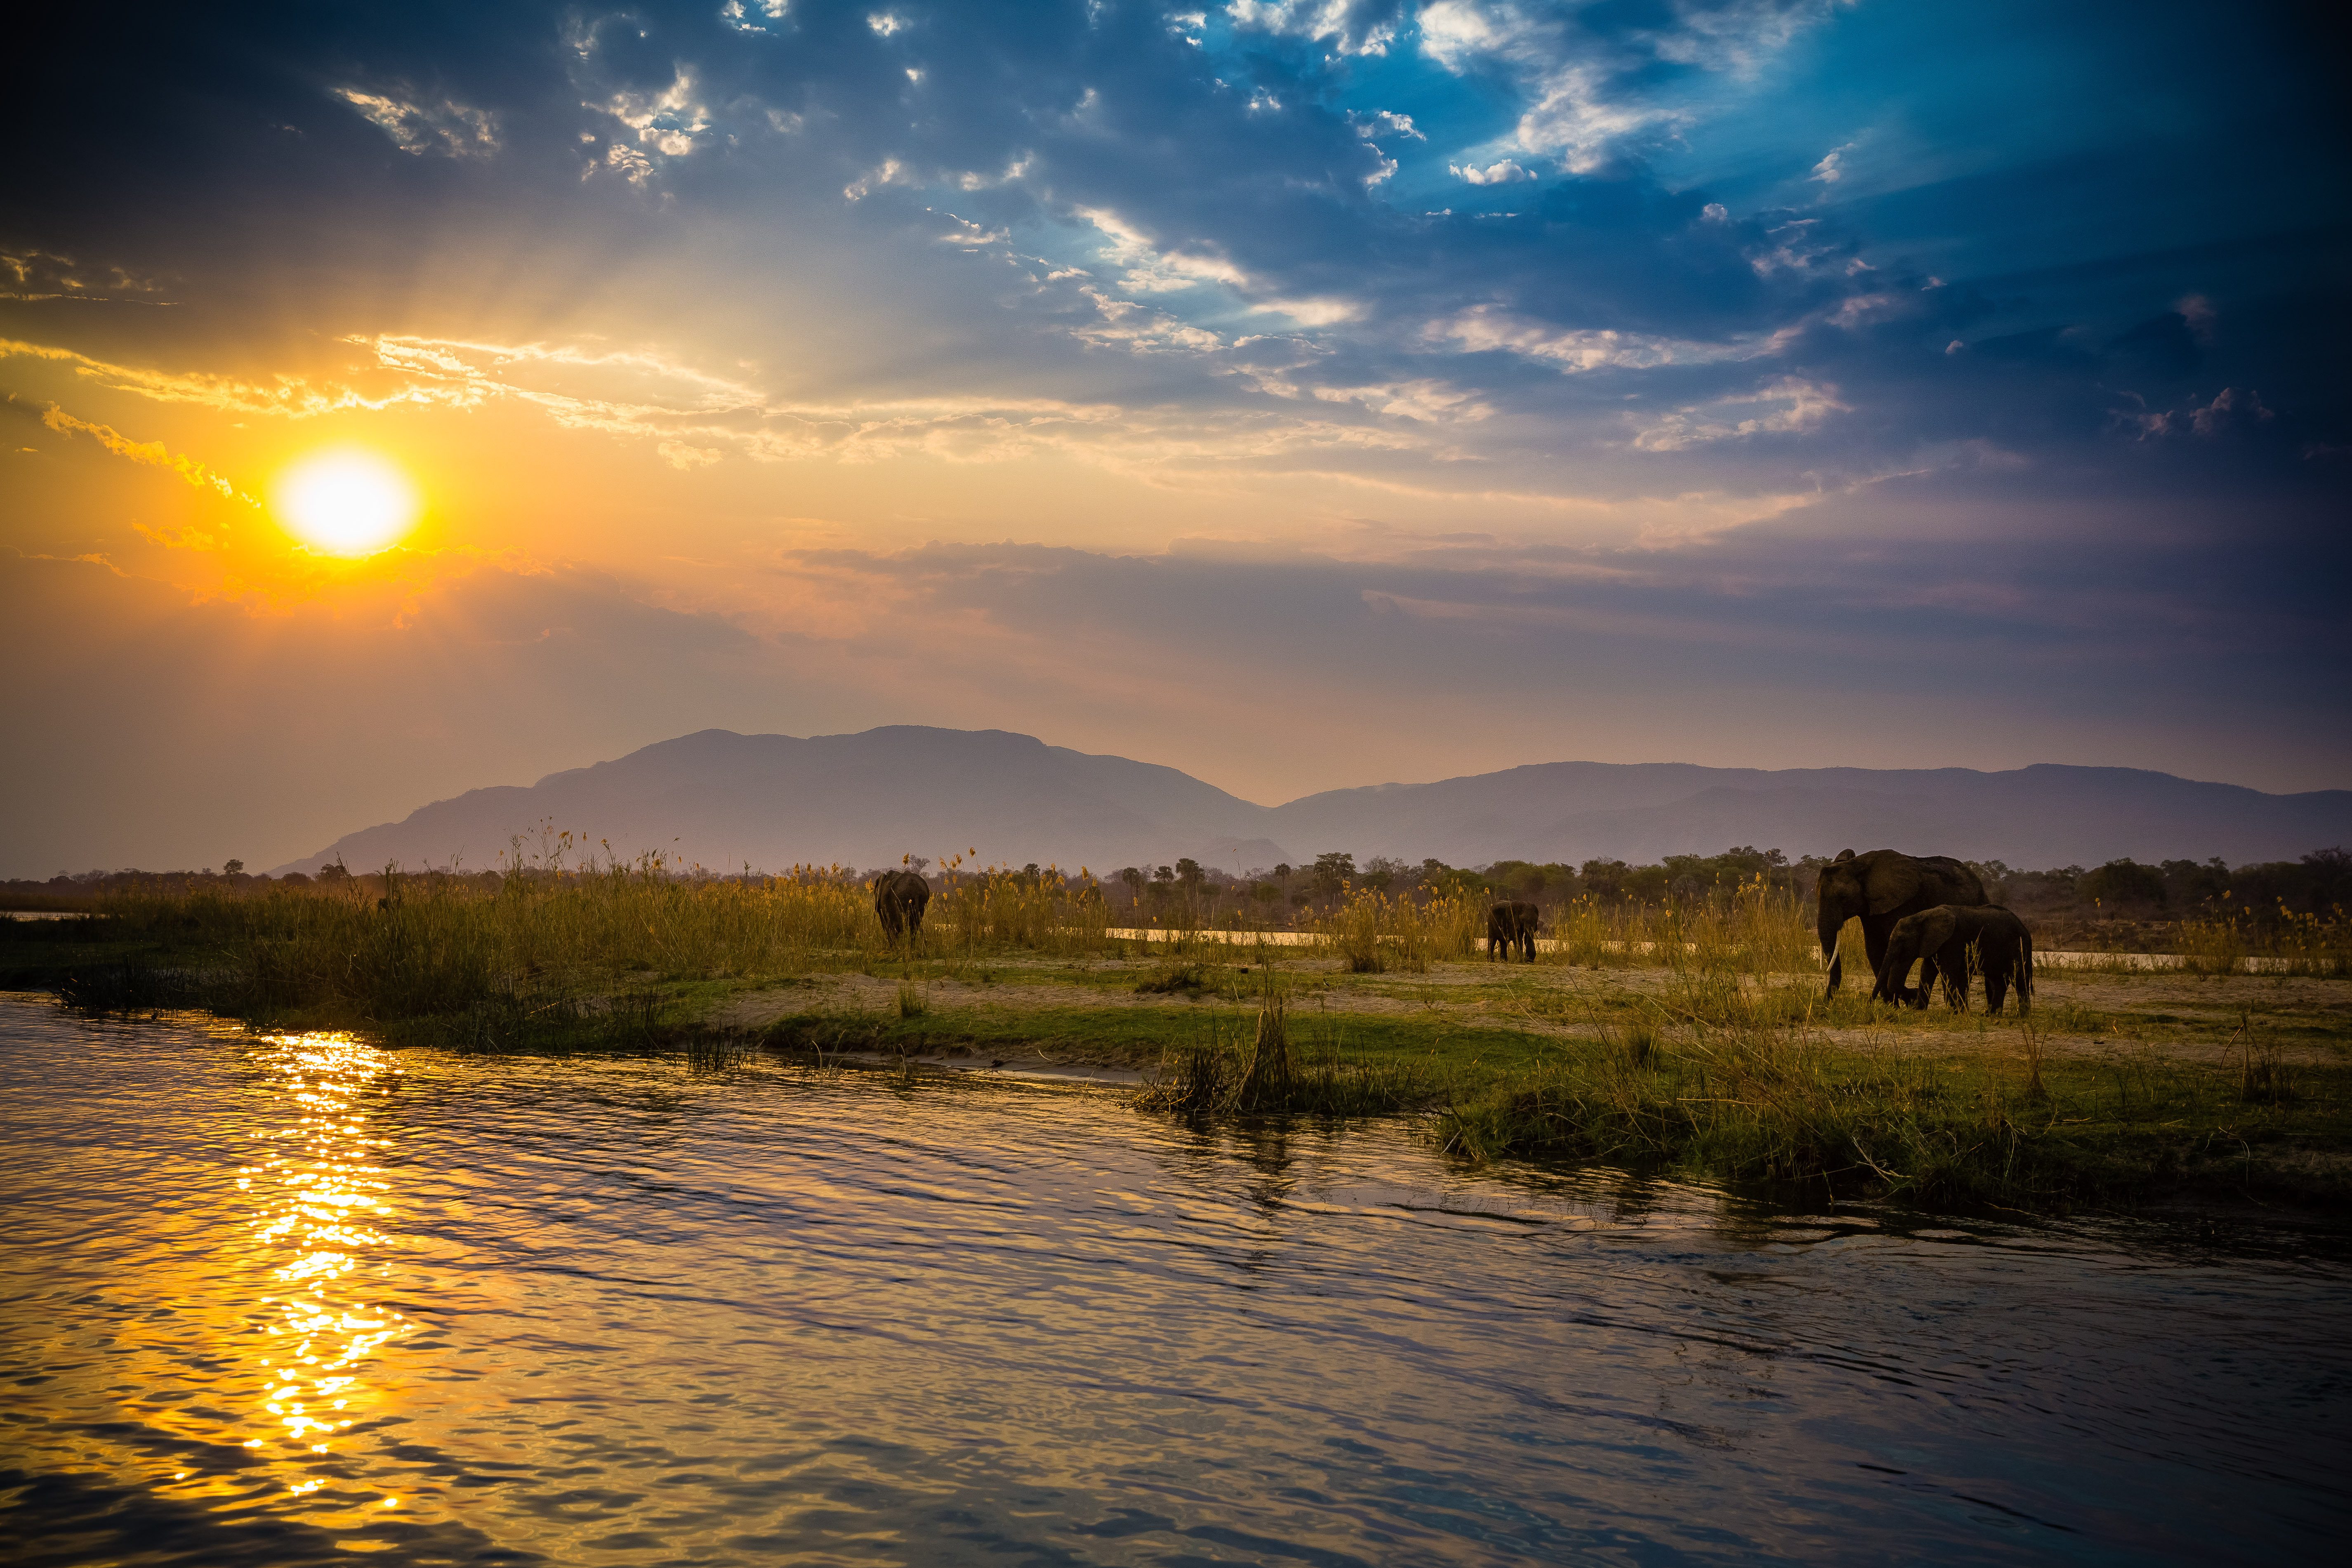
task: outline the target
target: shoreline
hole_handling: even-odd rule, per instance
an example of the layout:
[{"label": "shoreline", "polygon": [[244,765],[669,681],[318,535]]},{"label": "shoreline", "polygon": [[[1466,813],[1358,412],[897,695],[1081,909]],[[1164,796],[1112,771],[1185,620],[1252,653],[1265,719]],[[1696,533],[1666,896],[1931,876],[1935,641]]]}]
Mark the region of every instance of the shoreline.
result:
[{"label": "shoreline", "polygon": [[[877,1070],[1104,1088],[1172,1115],[1412,1116],[1454,1155],[1614,1165],[1777,1191],[1900,1200],[1924,1208],[2120,1209],[2190,1196],[2352,1211],[2352,979],[2052,966],[2031,1018],[1890,1008],[1847,989],[1824,999],[1821,973],[1620,952],[1600,965],[1405,957],[1368,971],[1305,944],[1129,942],[975,952],[817,949],[719,973],[551,964],[465,990],[396,965],[371,990],[284,971],[284,941],[229,939],[189,915],[128,931],[61,921],[0,924],[0,988],[44,991],[96,1013],[200,1007],[257,1029],[356,1029],[387,1044],[479,1051],[757,1051]],[[344,942],[397,937],[399,923],[366,909],[341,911]]]}]

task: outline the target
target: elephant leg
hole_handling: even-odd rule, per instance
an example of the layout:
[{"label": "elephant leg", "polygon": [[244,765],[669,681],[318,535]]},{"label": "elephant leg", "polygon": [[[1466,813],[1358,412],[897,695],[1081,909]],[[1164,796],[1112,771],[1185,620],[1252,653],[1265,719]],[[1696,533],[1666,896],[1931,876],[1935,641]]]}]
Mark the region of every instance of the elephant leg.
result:
[{"label": "elephant leg", "polygon": [[1987,963],[1984,973],[1987,1011],[1990,1015],[1997,1016],[2002,1012],[2009,986],[2010,966],[2006,955]]},{"label": "elephant leg", "polygon": [[1883,919],[1866,919],[1863,921],[1865,953],[1873,973],[1877,974],[1884,969],[1895,921]]},{"label": "elephant leg", "polygon": [[[1920,993],[1908,984],[1913,962],[1907,952],[1896,952],[1889,954],[1883,977],[1884,1000],[1892,1005],[1918,1005]],[[1932,984],[1935,970],[1932,954],[1922,954],[1919,961],[1923,987]]]},{"label": "elephant leg", "polygon": [[1906,983],[1915,955],[1909,946],[1883,945],[1873,959],[1874,976],[1873,999],[1894,1005],[1912,1005],[1915,995]]}]

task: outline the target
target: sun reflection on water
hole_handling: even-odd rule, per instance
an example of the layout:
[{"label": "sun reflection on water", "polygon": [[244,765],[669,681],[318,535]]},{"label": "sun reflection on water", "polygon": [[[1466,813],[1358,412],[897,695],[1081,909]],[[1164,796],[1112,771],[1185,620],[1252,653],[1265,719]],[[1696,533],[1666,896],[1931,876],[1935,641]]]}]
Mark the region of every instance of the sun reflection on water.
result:
[{"label": "sun reflection on water", "polygon": [[247,1307],[244,1375],[232,1381],[249,1391],[243,1414],[248,1433],[239,1445],[285,1472],[284,1495],[304,1499],[332,1485],[334,1502],[355,1512],[395,1504],[339,1466],[320,1468],[320,1458],[336,1455],[340,1435],[385,1413],[390,1392],[378,1352],[414,1327],[405,1315],[379,1300],[382,1273],[394,1239],[382,1226],[394,1214],[391,1182],[379,1156],[390,1141],[373,1134],[370,1101],[386,1095],[400,1073],[389,1053],[348,1035],[321,1033],[266,1037],[256,1062],[275,1079],[285,1117],[254,1135],[262,1147],[236,1176],[248,1243],[241,1272],[271,1292]]}]

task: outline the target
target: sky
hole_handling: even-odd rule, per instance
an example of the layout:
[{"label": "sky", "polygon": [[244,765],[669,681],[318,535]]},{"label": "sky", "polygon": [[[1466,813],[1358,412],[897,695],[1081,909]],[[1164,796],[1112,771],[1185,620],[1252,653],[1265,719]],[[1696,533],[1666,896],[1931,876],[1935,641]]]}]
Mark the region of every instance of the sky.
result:
[{"label": "sky", "polygon": [[[0,171],[1,875],[277,862],[473,786],[526,782],[700,728],[825,734],[896,722],[1001,729],[1179,767],[1255,801],[1564,759],[1752,766],[2136,765],[2279,791],[2352,786],[2352,232],[2342,49],[2309,6],[1853,0],[1233,0],[1228,4],[410,4],[43,9],[0,63],[23,144]],[[389,507],[395,536],[369,551],[301,497],[320,458],[373,465],[338,504]]]}]

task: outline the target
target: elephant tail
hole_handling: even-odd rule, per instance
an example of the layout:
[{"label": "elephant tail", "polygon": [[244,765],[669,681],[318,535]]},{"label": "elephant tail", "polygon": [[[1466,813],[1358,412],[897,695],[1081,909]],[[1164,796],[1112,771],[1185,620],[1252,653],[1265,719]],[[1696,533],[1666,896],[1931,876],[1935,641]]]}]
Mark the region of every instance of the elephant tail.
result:
[{"label": "elephant tail", "polygon": [[2033,942],[2032,932],[2029,927],[2025,931],[2021,944],[2018,984],[2021,1003],[2032,996],[2033,986]]}]

